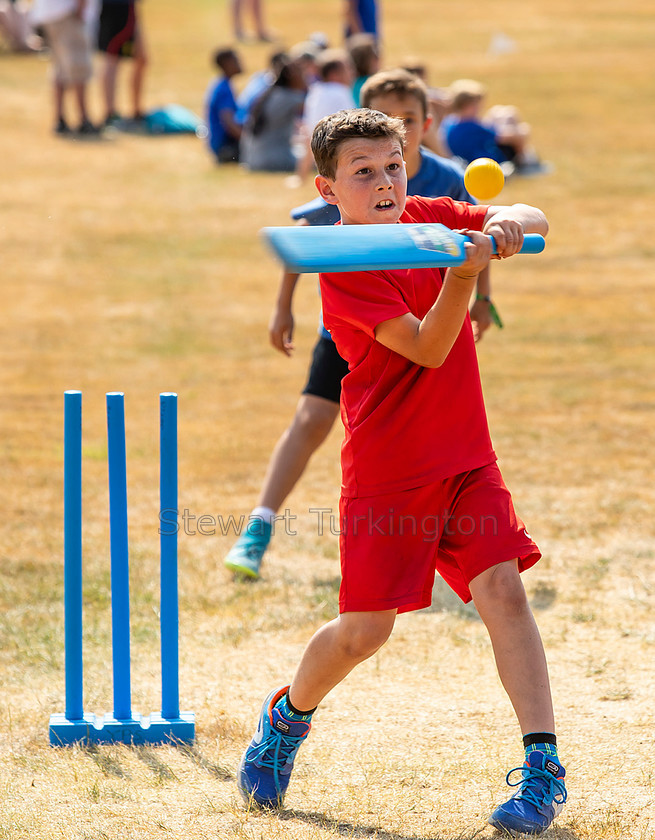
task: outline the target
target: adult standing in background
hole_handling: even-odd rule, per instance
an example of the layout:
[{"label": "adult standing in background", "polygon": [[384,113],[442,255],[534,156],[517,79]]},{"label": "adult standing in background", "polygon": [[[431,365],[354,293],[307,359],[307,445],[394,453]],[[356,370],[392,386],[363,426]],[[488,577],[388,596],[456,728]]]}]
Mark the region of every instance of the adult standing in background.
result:
[{"label": "adult standing in background", "polygon": [[31,8],[31,17],[34,25],[40,27],[44,33],[50,52],[52,63],[52,83],[55,117],[54,132],[60,136],[71,135],[72,131],[66,118],[64,106],[67,92],[72,92],[77,108],[79,123],[76,130],[78,135],[98,135],[98,130],[89,119],[87,107],[87,85],[92,76],[92,48],[87,26],[94,13],[93,0],[35,0]]},{"label": "adult standing in background", "polygon": [[266,28],[263,19],[263,15],[262,0],[231,0],[231,9],[234,35],[235,39],[242,41],[246,39],[245,33],[243,27],[243,14],[246,9],[249,10],[255,27],[257,39],[264,42],[269,42],[273,40],[271,35]]},{"label": "adult standing in background", "polygon": [[105,125],[116,125],[121,119],[116,107],[116,91],[118,68],[122,59],[130,58],[133,62],[130,90],[133,120],[142,121],[144,114],[142,102],[144,76],[148,61],[140,18],[138,13],[136,0],[102,0],[100,12],[98,39],[99,50],[105,54],[105,61],[102,77],[102,85],[105,103]]},{"label": "adult standing in background", "polygon": [[380,39],[378,7],[377,0],[345,0],[345,39],[353,35],[359,33],[368,33],[374,36],[378,40]]}]

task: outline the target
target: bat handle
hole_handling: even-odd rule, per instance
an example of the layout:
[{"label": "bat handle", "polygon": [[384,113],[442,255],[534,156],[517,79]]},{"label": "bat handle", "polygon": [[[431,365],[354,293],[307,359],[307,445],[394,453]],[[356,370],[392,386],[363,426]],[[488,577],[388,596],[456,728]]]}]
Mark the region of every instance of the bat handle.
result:
[{"label": "bat handle", "polygon": [[[519,253],[524,254],[537,254],[543,252],[545,245],[545,241],[544,237],[538,234],[525,234],[522,246]],[[495,255],[497,252],[496,244],[492,236],[492,251]]]}]

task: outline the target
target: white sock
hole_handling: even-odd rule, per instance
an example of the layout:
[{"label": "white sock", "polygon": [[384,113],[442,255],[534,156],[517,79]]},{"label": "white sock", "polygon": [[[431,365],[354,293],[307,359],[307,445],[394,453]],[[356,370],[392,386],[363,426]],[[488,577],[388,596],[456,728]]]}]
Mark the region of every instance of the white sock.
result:
[{"label": "white sock", "polygon": [[272,524],[276,516],[276,512],[270,508],[263,506],[257,506],[250,512],[250,518],[259,518],[268,524]]}]

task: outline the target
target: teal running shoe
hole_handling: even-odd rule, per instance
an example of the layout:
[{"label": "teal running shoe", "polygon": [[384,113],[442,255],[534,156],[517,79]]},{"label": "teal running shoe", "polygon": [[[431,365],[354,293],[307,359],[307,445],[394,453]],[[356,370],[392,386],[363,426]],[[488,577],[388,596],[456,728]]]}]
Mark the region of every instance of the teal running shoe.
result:
[{"label": "teal running shoe", "polygon": [[254,802],[264,808],[281,808],[289,782],[296,753],[311,729],[310,721],[290,721],[274,706],[288,690],[288,685],[270,693],[264,701],[255,735],[242,757],[237,773],[237,786],[243,798],[248,804]]},{"label": "teal running shoe", "polygon": [[235,574],[252,579],[258,579],[262,559],[271,539],[272,531],[271,524],[258,517],[251,517],[246,528],[228,553],[224,561],[225,566]]},{"label": "teal running shoe", "polygon": [[[528,759],[522,767],[512,769],[507,775],[506,780],[510,786],[520,788],[509,800],[494,811],[488,821],[492,826],[510,833],[522,833],[536,835],[545,831],[562,810],[567,798],[567,791],[564,783],[565,769],[559,762],[539,751],[535,751],[529,754]],[[511,781],[510,777],[517,772],[521,773],[521,778],[517,781]]]}]

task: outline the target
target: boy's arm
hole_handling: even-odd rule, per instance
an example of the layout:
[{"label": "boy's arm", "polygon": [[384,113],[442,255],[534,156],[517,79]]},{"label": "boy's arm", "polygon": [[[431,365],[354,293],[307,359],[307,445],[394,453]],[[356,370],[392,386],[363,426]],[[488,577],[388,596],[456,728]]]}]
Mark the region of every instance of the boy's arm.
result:
[{"label": "boy's arm", "polygon": [[538,233],[545,236],[548,232],[548,223],[544,213],[537,208],[522,203],[509,206],[490,206],[486,213],[483,228],[484,237],[473,231],[464,231],[472,241],[465,245],[467,257],[464,265],[447,270],[442,289],[433,305],[422,321],[411,313],[383,322],[376,327],[375,336],[379,342],[417,364],[427,367],[438,367],[445,361],[461,329],[473,289],[479,273],[488,264],[491,257],[491,244],[487,236],[491,235],[495,238],[497,255],[493,259],[502,259],[518,253],[523,243],[523,233]]},{"label": "boy's arm", "polygon": [[470,308],[469,312],[473,328],[474,338],[476,342],[480,340],[486,330],[490,327],[493,322],[490,309],[491,305],[490,301],[491,297],[490,267],[486,266],[478,276],[476,287],[476,296]]},{"label": "boy's arm", "polygon": [[236,112],[229,108],[224,108],[219,113],[219,119],[226,131],[232,138],[236,140],[240,139],[242,131],[242,126],[236,121]]},{"label": "boy's arm", "polygon": [[[300,274],[295,274],[287,271],[283,271],[274,308],[269,323],[269,340],[273,346],[289,357],[294,349],[293,340],[294,321],[292,307],[294,293]],[[297,221],[297,226],[305,226],[309,224],[306,219],[302,218]]]},{"label": "boy's arm", "polygon": [[[522,243],[523,233],[539,233],[546,236],[548,229],[548,224],[545,216],[540,209],[527,205],[517,204],[510,206],[490,206],[486,214],[483,229],[486,234],[493,235],[498,245],[498,238],[503,239],[506,235],[504,223],[509,222],[509,229],[513,231],[515,225],[519,223],[522,229],[519,235]],[[470,311],[475,340],[479,341],[486,330],[493,322],[492,313],[490,273],[488,266],[478,277],[476,300],[473,304]]]},{"label": "boy's arm", "polygon": [[275,306],[269,324],[269,337],[271,345],[289,357],[294,349],[293,339],[294,321],[292,310],[292,301],[296,285],[300,275],[284,271],[282,277]]},{"label": "boy's arm", "polygon": [[441,366],[450,352],[461,330],[468,308],[469,301],[479,273],[488,263],[491,256],[491,243],[487,237],[476,231],[464,231],[472,241],[465,245],[467,258],[461,266],[448,269],[445,276],[443,286],[434,304],[422,320],[410,313],[380,323],[375,330],[375,338],[383,345],[421,366],[435,368]]},{"label": "boy's arm", "polygon": [[515,204],[510,206],[490,206],[487,211],[482,229],[485,234],[493,236],[496,242],[498,258],[510,256],[517,252],[516,243],[521,247],[524,233],[536,233],[546,236],[549,228],[545,214],[537,208],[526,204]]}]

